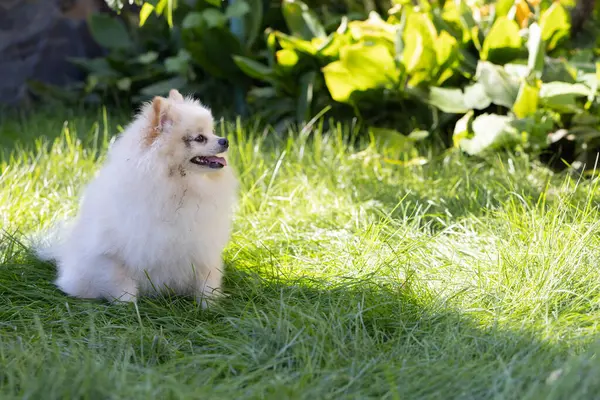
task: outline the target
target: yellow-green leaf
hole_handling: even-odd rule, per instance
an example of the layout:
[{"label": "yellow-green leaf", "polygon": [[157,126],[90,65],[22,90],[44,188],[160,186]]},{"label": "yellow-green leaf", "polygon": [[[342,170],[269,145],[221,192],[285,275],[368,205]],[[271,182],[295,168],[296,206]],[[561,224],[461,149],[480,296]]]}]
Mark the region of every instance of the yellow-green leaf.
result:
[{"label": "yellow-green leaf", "polygon": [[551,50],[555,48],[559,42],[568,37],[570,32],[570,28],[569,15],[563,6],[558,2],[553,2],[551,6],[543,13],[540,19],[540,26],[542,34],[542,39],[547,45],[547,49]]},{"label": "yellow-green leaf", "polygon": [[503,64],[511,61],[519,55],[522,45],[522,40],[519,33],[519,27],[516,22],[505,17],[500,17],[493,25],[484,41],[482,50],[480,55],[482,60],[486,60],[498,64]]},{"label": "yellow-green leaf", "polygon": [[497,18],[507,16],[508,13],[511,8],[515,4],[515,0],[498,0],[494,3],[495,9],[495,13]]},{"label": "yellow-green leaf", "polygon": [[283,49],[276,52],[277,64],[285,68],[290,68],[294,67],[297,63],[299,59],[298,53],[293,50],[287,49]]},{"label": "yellow-green leaf", "polygon": [[457,61],[458,48],[458,44],[455,38],[445,31],[442,31],[437,39],[435,48],[438,67],[437,74],[437,85],[441,85],[446,80],[452,76],[454,72],[452,68]]},{"label": "yellow-green leaf", "polygon": [[397,26],[386,22],[376,13],[372,12],[366,20],[362,21],[353,21],[348,23],[349,30],[354,40],[357,41],[371,39],[379,40],[383,39],[393,43],[395,38]]},{"label": "yellow-green leaf", "polygon": [[455,1],[446,1],[444,4],[441,15],[442,19],[449,29],[462,43],[466,43],[470,38],[469,28],[466,28],[463,24],[459,11],[458,6]]},{"label": "yellow-green leaf", "polygon": [[339,102],[349,102],[351,94],[355,91],[364,91],[386,86],[398,81],[398,73],[392,56],[386,45],[378,44],[369,46],[363,43],[359,43],[343,48],[340,53],[340,61],[331,63],[323,69],[326,84],[333,99]]},{"label": "yellow-green leaf", "polygon": [[[421,74],[423,79],[427,79],[435,72],[437,65],[437,56],[435,48],[436,46],[437,32],[432,22],[426,14],[420,13],[413,13],[406,23],[403,38],[404,48],[402,56],[402,60],[407,72],[412,75]],[[413,80],[413,84],[418,83]]]},{"label": "yellow-green leaf", "polygon": [[455,38],[445,31],[442,31],[438,37],[435,44],[435,48],[437,63],[440,67],[441,66],[448,62],[456,53],[457,42]]},{"label": "yellow-green leaf", "polygon": [[353,80],[352,74],[350,72],[340,60],[329,64],[322,69],[326,84],[333,100],[343,103],[348,102],[351,95],[357,89],[356,84]]},{"label": "yellow-green leaf", "polygon": [[368,77],[370,83],[365,86],[367,88],[375,87],[382,83],[390,82],[397,79],[397,73],[394,60],[387,46],[379,44],[371,45],[366,45],[361,43],[342,48],[340,54],[340,59],[355,76]]},{"label": "yellow-green leaf", "polygon": [[275,32],[275,36],[276,36],[282,48],[294,50],[311,55],[314,55],[317,51],[317,47],[310,41],[301,39],[293,36],[287,35],[281,32]]},{"label": "yellow-green leaf", "polygon": [[139,26],[142,27],[145,23],[147,19],[154,10],[155,7],[151,4],[146,2],[142,6],[139,13]]},{"label": "yellow-green leaf", "polygon": [[539,98],[539,93],[540,89],[539,85],[530,85],[528,82],[524,81],[521,86],[512,110],[517,118],[524,118],[530,115],[532,115],[537,111]]}]

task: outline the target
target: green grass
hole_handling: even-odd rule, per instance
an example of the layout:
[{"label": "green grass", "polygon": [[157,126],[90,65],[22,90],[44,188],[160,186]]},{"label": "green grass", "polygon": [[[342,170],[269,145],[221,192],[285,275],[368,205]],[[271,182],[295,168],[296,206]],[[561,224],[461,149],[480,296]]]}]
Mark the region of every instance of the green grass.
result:
[{"label": "green grass", "polygon": [[[0,399],[263,398],[333,399],[344,398],[429,399],[592,399],[600,394],[600,363],[597,358],[600,315],[600,225],[597,182],[557,176],[523,157],[505,157],[479,162],[451,152],[426,165],[407,168],[380,164],[367,143],[349,144],[350,132],[341,128],[322,134],[318,126],[282,139],[252,126],[220,125],[233,140],[232,161],[238,171],[242,188],[231,242],[226,251],[226,290],[230,296],[207,311],[187,298],[142,299],[136,306],[67,298],[52,285],[54,266],[32,259],[23,235],[43,229],[55,220],[75,213],[82,184],[92,177],[104,155],[110,131],[115,132],[118,120],[108,123],[99,115],[72,117],[61,134],[64,117],[53,115],[33,116],[3,124],[4,154],[0,166],[0,220],[6,232],[0,242]],[[57,140],[34,140],[40,132]]]}]

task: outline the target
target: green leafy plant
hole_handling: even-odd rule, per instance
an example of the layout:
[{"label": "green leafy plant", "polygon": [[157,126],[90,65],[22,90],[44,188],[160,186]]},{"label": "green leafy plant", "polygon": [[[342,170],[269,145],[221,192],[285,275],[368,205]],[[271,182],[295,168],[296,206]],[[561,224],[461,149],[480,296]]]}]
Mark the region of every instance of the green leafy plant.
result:
[{"label": "green leafy plant", "polygon": [[[104,59],[76,61],[89,71],[87,91],[126,93],[136,98],[166,91],[169,86],[199,87],[198,82],[217,82],[225,93],[234,87],[243,90],[253,113],[284,126],[290,123],[304,124],[327,113],[344,118],[355,118],[369,135],[396,139],[383,141],[398,161],[414,150],[419,138],[440,134],[459,150],[475,156],[506,149],[539,153],[563,140],[575,141],[579,153],[588,152],[600,139],[598,88],[599,84],[598,43],[590,39],[585,46],[571,39],[570,0],[433,1],[395,0],[382,9],[383,1],[370,8],[368,15],[350,14],[334,18],[323,10],[356,10],[353,4],[308,3],[298,0],[273,1],[282,23],[277,30],[266,25],[265,3],[257,0],[241,0],[231,3],[209,0],[184,1],[138,1],[139,16],[131,27],[102,17],[91,21],[94,38],[110,51]],[[142,30],[157,28],[161,44],[145,42]]]},{"label": "green leafy plant", "polygon": [[[316,104],[348,104],[357,117],[364,117],[366,109],[376,107],[382,110],[401,99],[404,110],[412,108],[414,120],[438,120],[436,128],[449,131],[457,148],[475,156],[502,148],[508,148],[539,152],[552,143],[552,132],[566,128],[578,133],[583,129],[577,117],[598,109],[598,73],[593,63],[584,68],[574,60],[568,45],[570,25],[568,12],[559,2],[500,1],[485,8],[470,8],[464,1],[446,2],[442,5],[423,3],[418,6],[402,1],[391,9],[386,20],[373,12],[366,20],[354,21],[343,20],[337,29],[327,34],[318,18],[301,1],[285,0],[283,8],[290,33],[270,32],[268,39],[270,52],[265,61],[258,58],[235,57],[236,65],[247,75],[266,84],[250,91],[250,96],[266,98],[286,109],[276,116],[290,115],[295,107],[298,123],[319,112],[314,106],[315,99],[321,99]],[[459,117],[455,125],[441,123],[453,120],[453,114]],[[315,87],[320,87],[325,93],[315,93]],[[590,132],[584,140],[596,139]],[[397,130],[408,133],[406,125]],[[422,102],[430,106],[423,109]],[[314,84],[301,85],[308,81]]]},{"label": "green leafy plant", "polygon": [[[214,86],[246,86],[249,80],[235,65],[232,57],[236,54],[248,54],[256,49],[257,40],[263,27],[262,0],[239,0],[225,7],[221,1],[203,0],[188,2],[178,2],[171,0],[152,1],[128,1],[134,5],[125,9],[124,2],[106,2],[121,15],[117,17],[106,14],[94,14],[89,19],[89,28],[94,40],[106,50],[106,55],[95,59],[75,59],[71,60],[87,73],[87,81],[83,84],[71,86],[70,101],[83,98],[87,101],[110,101],[123,104],[136,103],[156,95],[164,95],[172,88],[193,92],[202,92],[205,100],[222,104],[228,103]],[[234,33],[232,20],[241,21],[241,28]],[[37,84],[38,92],[51,89]]]},{"label": "green leafy plant", "polygon": [[177,49],[174,38],[166,27],[159,23],[145,26],[143,30],[128,28],[123,20],[111,17],[105,14],[93,14],[89,20],[90,32],[96,41],[109,51],[105,57],[94,59],[73,59],[75,63],[87,71],[88,76],[84,91],[86,95],[97,94],[104,98],[130,98],[134,101],[139,101],[164,92],[173,87],[180,89],[196,79],[195,72],[189,66],[190,55],[185,49]]}]

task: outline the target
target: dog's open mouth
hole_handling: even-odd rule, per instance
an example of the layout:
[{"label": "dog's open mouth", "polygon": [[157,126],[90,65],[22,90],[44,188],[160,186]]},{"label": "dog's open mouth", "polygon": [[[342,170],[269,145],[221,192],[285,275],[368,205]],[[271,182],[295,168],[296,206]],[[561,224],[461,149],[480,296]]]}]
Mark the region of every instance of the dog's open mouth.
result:
[{"label": "dog's open mouth", "polygon": [[195,164],[202,166],[206,166],[213,169],[218,169],[222,168],[227,165],[226,161],[223,157],[213,156],[196,156],[189,161]]}]

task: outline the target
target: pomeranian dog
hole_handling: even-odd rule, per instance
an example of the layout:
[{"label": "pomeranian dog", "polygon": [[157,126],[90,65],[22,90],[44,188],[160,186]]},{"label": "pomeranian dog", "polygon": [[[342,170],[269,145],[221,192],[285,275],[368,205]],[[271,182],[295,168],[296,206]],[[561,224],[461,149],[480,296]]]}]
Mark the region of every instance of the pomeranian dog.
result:
[{"label": "pomeranian dog", "polygon": [[231,220],[237,189],[237,180],[224,154],[230,146],[227,139],[216,136],[213,130],[214,119],[210,111],[193,98],[185,98],[174,88],[167,97],[156,97],[142,108],[141,112],[111,146],[105,163],[96,177],[85,190],[77,217],[62,237],[52,241],[49,246],[37,248],[40,259],[56,261],[58,274],[55,284],[66,294],[81,298],[102,298],[110,300],[132,301],[142,295],[151,295],[167,290],[180,295],[194,295],[205,307],[210,299],[221,293],[223,269],[222,253],[230,238]]}]

